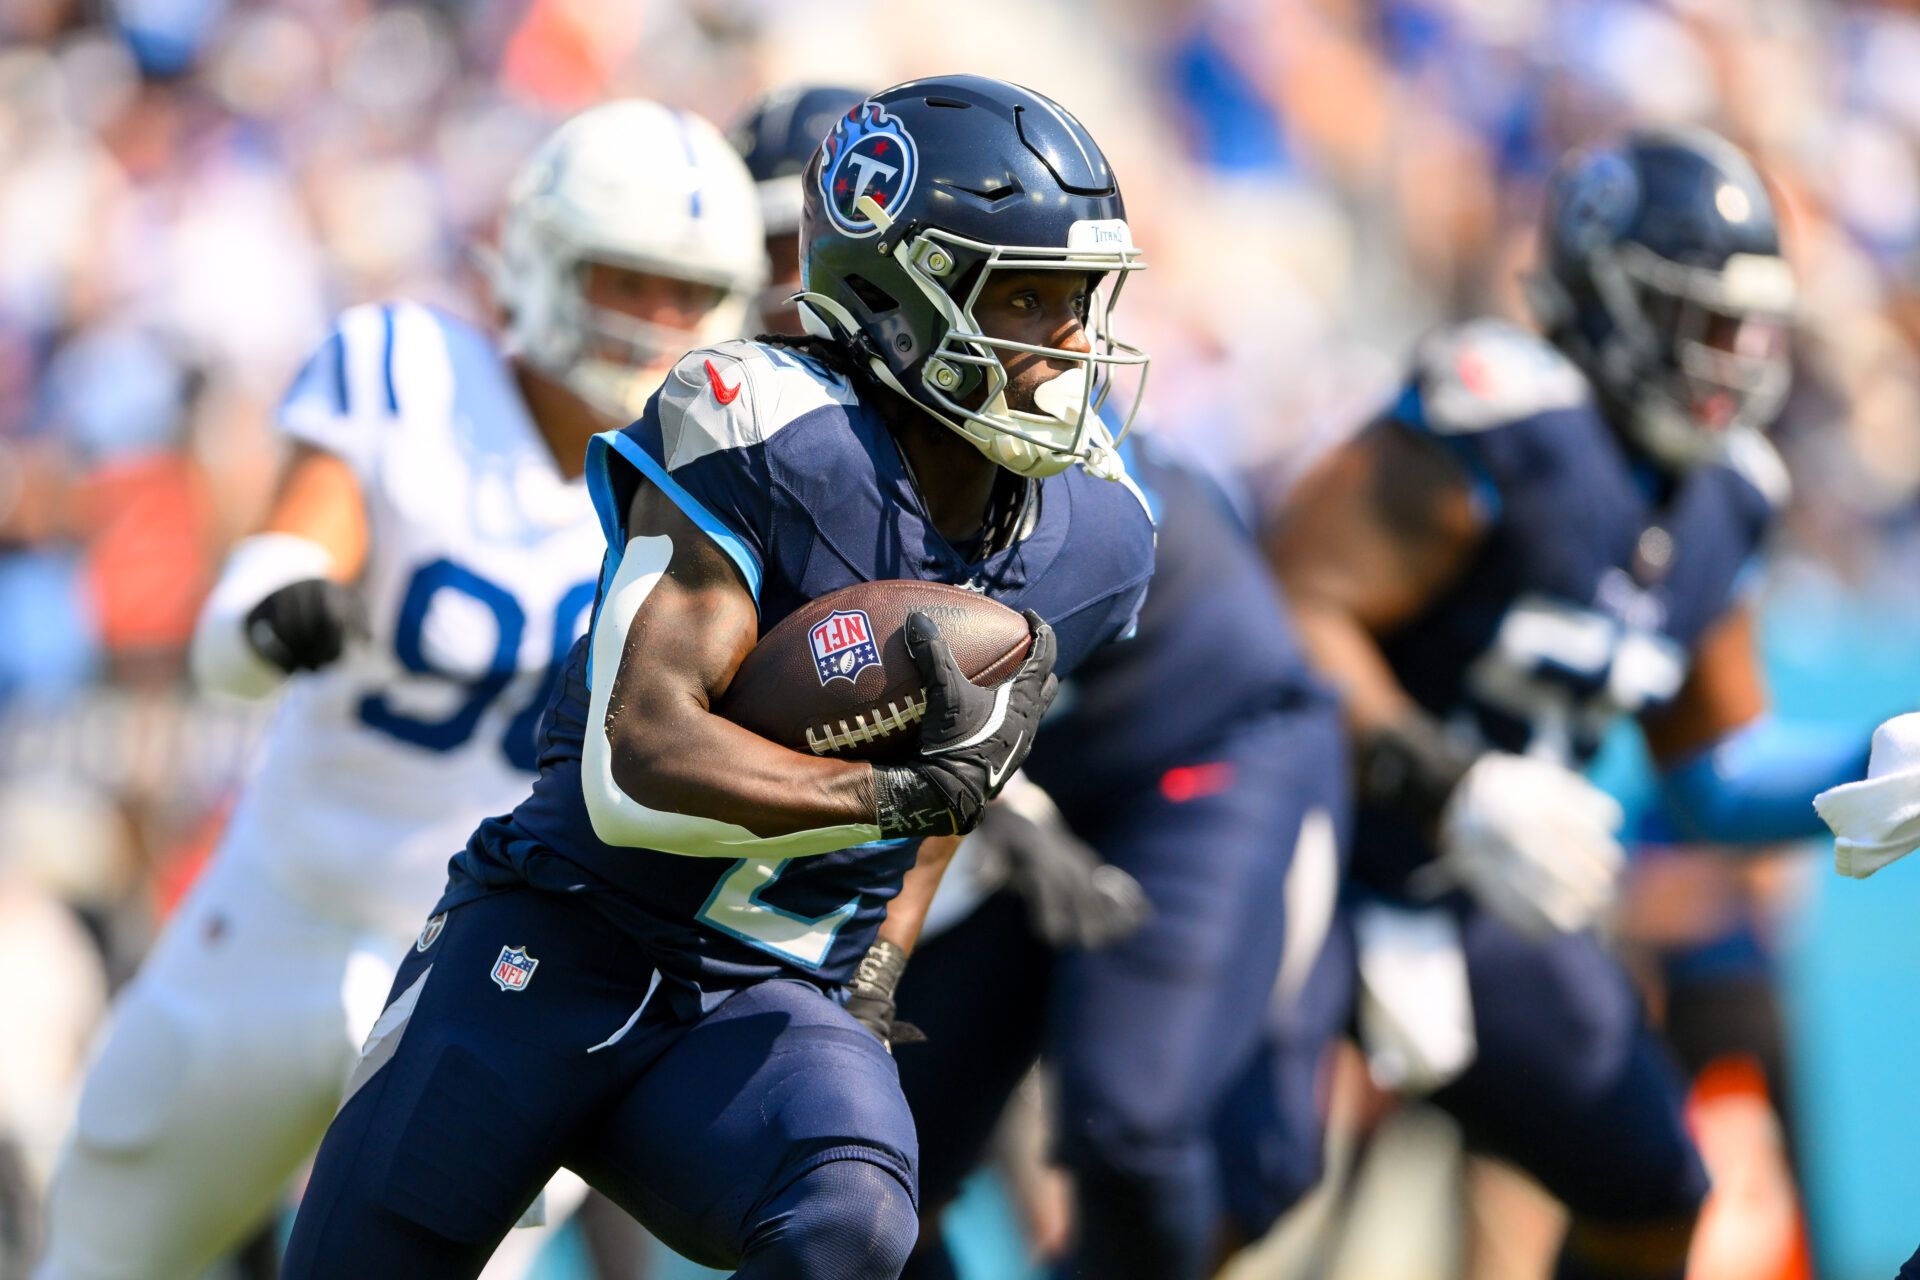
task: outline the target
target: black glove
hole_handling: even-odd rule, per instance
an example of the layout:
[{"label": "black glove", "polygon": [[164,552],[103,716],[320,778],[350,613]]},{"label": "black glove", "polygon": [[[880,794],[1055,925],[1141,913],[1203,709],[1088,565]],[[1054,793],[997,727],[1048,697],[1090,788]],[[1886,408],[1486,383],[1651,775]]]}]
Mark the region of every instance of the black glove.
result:
[{"label": "black glove", "polygon": [[853,978],[847,985],[844,1006],[848,1013],[874,1034],[891,1053],[893,1045],[924,1042],[927,1037],[915,1025],[895,1020],[895,989],[907,963],[907,954],[890,941],[876,940],[859,963]]},{"label": "black glove", "polygon": [[319,670],[338,659],[350,637],[364,637],[369,631],[363,603],[352,588],[329,579],[317,578],[292,583],[267,595],[246,615],[245,634],[250,645],[264,660],[286,672]]},{"label": "black glove", "polygon": [[1031,610],[1024,614],[1033,635],[1029,655],[1012,677],[988,690],[971,683],[959,668],[932,618],[923,612],[910,613],[904,628],[906,645],[926,683],[927,702],[918,754],[906,765],[874,768],[877,816],[883,836],[962,835],[977,826],[988,800],[995,797],[1027,756],[1040,719],[1054,698],[1058,683],[1052,672],[1057,650],[1052,629]]},{"label": "black glove", "polygon": [[1138,882],[1125,871],[1104,861],[1095,850],[1072,833],[1044,793],[1028,782],[989,807],[972,841],[979,854],[978,873],[983,882],[1004,884],[1024,900],[1033,932],[1050,946],[1092,950],[1120,941],[1135,932],[1151,914],[1151,904]]}]

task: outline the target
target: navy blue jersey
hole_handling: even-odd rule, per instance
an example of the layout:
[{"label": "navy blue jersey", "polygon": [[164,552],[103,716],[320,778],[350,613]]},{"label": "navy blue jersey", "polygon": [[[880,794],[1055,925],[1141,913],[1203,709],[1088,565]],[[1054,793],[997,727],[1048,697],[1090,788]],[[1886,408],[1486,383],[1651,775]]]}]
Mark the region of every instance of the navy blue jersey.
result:
[{"label": "navy blue jersey", "polygon": [[[1417,618],[1386,638],[1382,648],[1397,678],[1423,709],[1486,746],[1550,758],[1576,768],[1586,764],[1619,716],[1640,714],[1670,700],[1683,685],[1698,639],[1733,606],[1787,483],[1783,466],[1764,439],[1750,432],[1729,437],[1723,459],[1667,482],[1632,456],[1600,414],[1583,375],[1542,339],[1497,321],[1479,321],[1442,334],[1424,346],[1412,378],[1391,413],[1392,420],[1451,454],[1471,478],[1486,526],[1484,542],[1459,578]],[[1362,811],[1356,842],[1356,861],[1371,880],[1383,865],[1402,868],[1427,853],[1422,837],[1386,814]]]},{"label": "navy blue jersey", "polygon": [[[804,602],[858,582],[910,578],[965,585],[1016,609],[1034,609],[1056,629],[1062,674],[1132,625],[1152,567],[1153,529],[1144,501],[1130,482],[1097,481],[1076,468],[1038,483],[1026,532],[1010,549],[969,562],[929,522],[884,420],[847,380],[789,349],[735,341],[684,357],[635,425],[596,437],[588,452],[588,479],[608,543],[601,588],[611,581],[626,547],[625,512],[642,477],[661,490],[732,559],[759,606],[762,635]],[[824,983],[843,982],[868,945],[918,846],[896,839],[811,857],[728,861],[607,845],[595,836],[584,804],[580,768],[589,705],[586,643],[575,648],[548,714],[534,793],[510,815],[484,823],[456,863],[446,906],[513,882],[592,895],[668,971],[708,990],[794,971]]]},{"label": "navy blue jersey", "polygon": [[1310,673],[1286,612],[1252,538],[1216,484],[1148,440],[1122,447],[1129,473],[1149,500],[1159,532],[1154,577],[1133,635],[1100,651],[1065,685],[1024,769],[1067,811],[1109,803],[1116,789],[1147,783],[1224,739],[1232,728],[1272,712],[1331,697]]}]

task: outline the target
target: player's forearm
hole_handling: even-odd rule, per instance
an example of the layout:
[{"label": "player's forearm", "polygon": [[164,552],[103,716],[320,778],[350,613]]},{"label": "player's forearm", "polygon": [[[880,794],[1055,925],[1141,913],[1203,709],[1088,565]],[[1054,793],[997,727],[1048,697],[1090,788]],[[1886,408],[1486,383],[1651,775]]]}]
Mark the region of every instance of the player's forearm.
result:
[{"label": "player's forearm", "polygon": [[1342,697],[1345,717],[1356,738],[1395,725],[1418,709],[1394,675],[1374,637],[1354,614],[1337,604],[1308,598],[1294,598],[1294,616],[1299,634],[1316,669],[1333,684]]},{"label": "player's forearm", "polygon": [[1342,606],[1310,602],[1295,608],[1301,636],[1316,666],[1339,689],[1355,749],[1357,790],[1362,801],[1390,809],[1422,828],[1434,829],[1446,802],[1480,753],[1474,745],[1458,740],[1410,697],[1394,675],[1369,628]]},{"label": "player's forearm", "polygon": [[1865,775],[1870,739],[1858,729],[1790,724],[1767,716],[1746,726],[1707,749],[1666,765],[1661,772],[1667,807],[1688,833],[1702,839],[1735,844],[1751,844],[1806,839],[1824,834],[1825,829],[1811,803],[1814,794]]},{"label": "player's forearm", "polygon": [[882,837],[880,827],[871,817],[871,783],[862,788],[858,774],[866,765],[840,765],[850,775],[844,779],[810,779],[790,784],[791,790],[777,794],[774,774],[745,759],[726,762],[708,757],[705,769],[729,768],[728,780],[678,767],[658,777],[643,762],[652,755],[626,754],[617,777],[613,762],[616,754],[599,722],[588,732],[582,759],[583,799],[596,836],[611,845],[651,849],[688,856],[768,859],[810,856],[867,843]]},{"label": "player's forearm", "polygon": [[877,939],[892,943],[906,953],[912,953],[939,885],[960,843],[960,837],[929,837],[922,841],[914,866],[905,874],[900,892],[888,905],[888,911],[878,931]]},{"label": "player's forearm", "polygon": [[764,839],[824,828],[876,822],[872,767],[866,763],[808,756],[773,743],[715,714],[694,708],[674,718],[652,717],[635,708],[621,717],[634,723],[633,731],[622,732],[618,721],[609,726],[612,775],[622,791],[651,808],[738,824]]},{"label": "player's forearm", "polygon": [[895,994],[941,878],[961,838],[943,835],[922,840],[914,866],[906,873],[899,893],[889,902],[886,916],[847,986],[845,1004],[848,1013],[874,1033],[891,1052],[894,1044],[925,1039],[917,1028],[896,1020]]}]

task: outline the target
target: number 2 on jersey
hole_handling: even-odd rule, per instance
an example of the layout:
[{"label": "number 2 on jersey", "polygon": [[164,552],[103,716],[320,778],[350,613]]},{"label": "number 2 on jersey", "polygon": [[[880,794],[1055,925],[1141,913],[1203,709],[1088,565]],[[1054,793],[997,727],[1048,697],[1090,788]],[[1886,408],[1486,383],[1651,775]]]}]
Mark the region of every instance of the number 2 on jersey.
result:
[{"label": "number 2 on jersey", "polygon": [[[436,719],[398,711],[385,692],[368,693],[359,704],[359,717],[365,724],[411,744],[437,752],[453,751],[471,739],[487,709],[508,687],[518,673],[518,657],[527,622],[525,611],[509,591],[443,556],[416,570],[404,593],[395,627],[395,650],[401,666],[411,674],[441,679],[466,690],[466,696],[451,712]],[[425,622],[436,594],[451,590],[480,604],[492,614],[496,627],[496,646],[484,672],[476,678],[451,672],[435,663],[424,645]],[[499,744],[508,761],[516,768],[531,771],[536,765],[535,733],[540,715],[560,678],[562,666],[574,640],[576,627],[594,597],[593,581],[575,584],[559,599],[553,620],[551,658],[531,696],[509,721]]]},{"label": "number 2 on jersey", "polygon": [[808,917],[774,907],[762,900],[761,894],[775,884],[790,860],[785,858],[767,859],[746,858],[736,861],[718,883],[696,917],[700,921],[803,966],[816,969],[824,963],[838,933],[860,906],[857,898],[822,916]]}]

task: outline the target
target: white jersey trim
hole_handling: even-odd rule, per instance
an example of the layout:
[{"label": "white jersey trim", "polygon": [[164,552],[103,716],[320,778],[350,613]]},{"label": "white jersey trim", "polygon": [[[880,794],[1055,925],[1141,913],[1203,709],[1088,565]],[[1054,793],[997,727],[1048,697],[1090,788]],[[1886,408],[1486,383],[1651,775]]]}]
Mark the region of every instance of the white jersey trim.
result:
[{"label": "white jersey trim", "polygon": [[1585,375],[1544,338],[1502,320],[1481,318],[1438,333],[1422,344],[1417,360],[1426,427],[1437,434],[1469,433],[1494,428],[1546,412],[1576,407],[1591,400]]},{"label": "white jersey trim", "polygon": [[765,442],[784,427],[819,409],[836,405],[849,409],[859,404],[857,393],[847,380],[823,372],[799,355],[746,340],[736,340],[691,352],[677,363],[662,387],[658,411],[664,459],[669,472],[714,452]]}]

